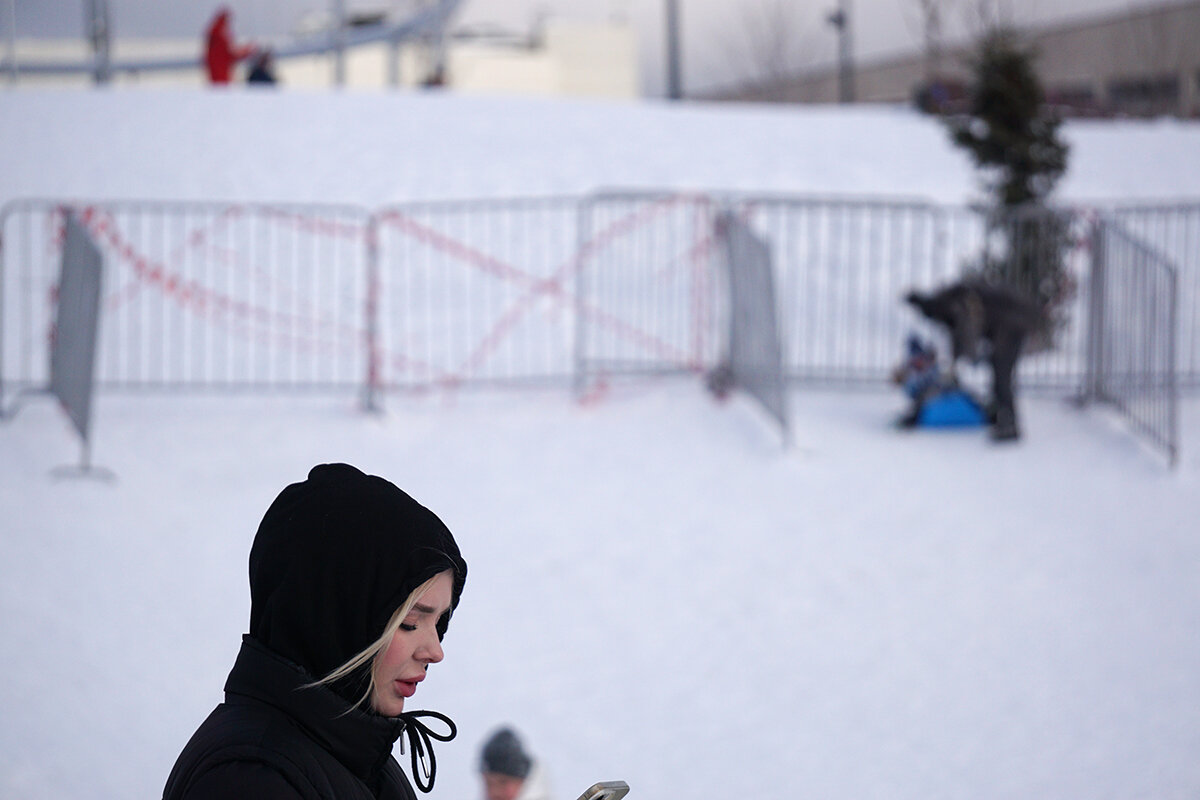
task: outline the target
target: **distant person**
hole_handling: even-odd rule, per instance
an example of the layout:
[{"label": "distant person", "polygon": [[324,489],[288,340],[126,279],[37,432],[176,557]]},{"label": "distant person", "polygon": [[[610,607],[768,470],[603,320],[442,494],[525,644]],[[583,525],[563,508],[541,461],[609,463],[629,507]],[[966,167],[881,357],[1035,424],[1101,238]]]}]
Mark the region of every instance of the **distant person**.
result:
[{"label": "distant person", "polygon": [[421,87],[428,89],[436,89],[443,88],[446,83],[446,76],[444,68],[440,63],[432,68],[426,76],[421,82]]},{"label": "distant person", "polygon": [[274,69],[274,63],[272,51],[268,47],[258,51],[252,60],[247,79],[247,84],[264,85],[275,85],[277,81]]},{"label": "distant person", "polygon": [[230,83],[234,66],[254,53],[256,48],[252,45],[235,46],[231,27],[232,23],[232,12],[226,7],[222,6],[217,11],[207,30],[205,60],[210,83],[220,85]]},{"label": "distant person", "polygon": [[892,381],[903,388],[910,399],[909,411],[896,420],[899,428],[910,429],[921,427],[976,426],[986,423],[985,405],[970,392],[959,384],[953,375],[943,375],[938,362],[938,354],[935,346],[914,333],[909,335],[906,345],[907,357],[892,371]]},{"label": "distant person", "polygon": [[914,333],[909,335],[906,342],[906,359],[892,371],[892,382],[902,387],[911,400],[910,410],[898,422],[899,426],[908,428],[917,426],[926,401],[937,393],[942,388],[942,380],[935,346],[930,342],[926,342]]},{"label": "distant person", "polygon": [[526,751],[517,735],[511,728],[501,727],[485,743],[481,751],[480,770],[485,792],[485,800],[550,800],[548,781],[540,764]]},{"label": "distant person", "polygon": [[974,362],[987,358],[992,372],[991,399],[988,410],[992,438],[997,441],[1013,441],[1020,437],[1015,405],[1015,375],[1017,363],[1026,342],[1032,334],[1044,333],[1047,326],[1045,314],[1034,301],[1007,287],[965,279],[928,294],[909,292],[905,299],[929,319],[943,325],[949,331],[952,348],[951,370],[960,357]]},{"label": "distant person", "polygon": [[[406,704],[444,654],[442,644],[468,570],[450,531],[436,515],[386,479],[368,475],[345,463],[314,466],[305,480],[285,487],[267,510],[255,534],[249,557],[250,619],[236,661],[224,685],[225,698],[196,731],[179,756],[165,786],[162,800],[213,800],[223,798],[286,800],[343,800],[347,798],[415,799],[414,790],[392,754],[395,741],[403,736],[412,760],[412,778],[424,793],[432,789],[437,771],[430,739],[454,739],[454,723],[434,711],[407,711]],[[426,726],[431,717],[449,730],[442,732]]]}]

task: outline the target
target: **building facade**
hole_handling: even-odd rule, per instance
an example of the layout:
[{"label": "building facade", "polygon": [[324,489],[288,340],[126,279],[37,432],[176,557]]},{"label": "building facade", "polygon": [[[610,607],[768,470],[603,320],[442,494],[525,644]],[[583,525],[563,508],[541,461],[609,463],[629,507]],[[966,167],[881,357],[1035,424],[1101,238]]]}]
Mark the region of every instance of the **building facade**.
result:
[{"label": "building facade", "polygon": [[[1191,0],[1040,29],[1021,30],[1023,41],[1032,47],[1048,101],[1067,115],[1104,116],[1200,116],[1200,0]],[[960,90],[970,81],[970,44],[946,49],[935,65],[922,52],[855,65],[852,92],[856,102],[913,102],[923,89],[935,84],[951,92]],[[839,100],[839,73],[836,65],[781,80],[744,85],[710,94],[704,99],[732,101],[809,103],[833,103]]]}]

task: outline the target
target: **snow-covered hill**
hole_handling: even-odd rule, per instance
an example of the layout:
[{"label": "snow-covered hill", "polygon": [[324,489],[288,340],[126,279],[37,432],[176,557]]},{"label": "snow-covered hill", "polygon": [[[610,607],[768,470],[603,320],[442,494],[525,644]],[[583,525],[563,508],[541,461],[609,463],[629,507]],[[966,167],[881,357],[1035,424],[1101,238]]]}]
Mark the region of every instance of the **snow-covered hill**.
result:
[{"label": "snow-covered hill", "polygon": [[[1021,398],[1027,437],[1015,447],[992,447],[978,431],[903,435],[887,425],[904,404],[900,395],[796,391],[792,398],[796,446],[785,451],[755,406],[739,398],[718,405],[692,380],[619,385],[586,406],[557,391],[443,394],[387,399],[385,416],[363,415],[348,397],[100,396],[92,458],[118,475],[116,483],[51,479],[50,470],[80,458],[72,432],[52,402],[32,401],[0,430],[0,797],[157,797],[175,755],[216,701],[249,612],[245,562],[257,522],[276,493],[318,461],[345,460],[390,478],[439,513],[458,536],[472,573],[441,663],[413,702],[453,716],[461,738],[438,747],[437,798],[477,799],[476,748],[497,724],[514,723],[548,767],[558,800],[570,800],[597,779],[627,779],[634,800],[679,798],[1186,798],[1200,794],[1200,484],[1200,418],[1188,400],[1182,466],[1173,472],[1102,410],[1080,411],[1054,398]],[[977,192],[973,172],[934,123],[907,110],[640,105],[406,95],[0,91],[0,196],[351,202],[368,206],[407,199],[580,192],[607,185],[909,196],[959,203]],[[1156,198],[1200,195],[1200,123],[1069,123],[1073,167],[1061,190],[1066,198]]]}]

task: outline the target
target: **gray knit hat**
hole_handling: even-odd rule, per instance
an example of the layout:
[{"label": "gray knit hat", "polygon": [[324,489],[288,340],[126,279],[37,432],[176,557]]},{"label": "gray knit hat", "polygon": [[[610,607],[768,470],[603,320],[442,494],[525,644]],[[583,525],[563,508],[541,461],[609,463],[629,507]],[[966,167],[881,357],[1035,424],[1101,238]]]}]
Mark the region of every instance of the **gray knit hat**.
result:
[{"label": "gray knit hat", "polygon": [[483,745],[480,772],[500,774],[523,779],[529,774],[532,764],[532,759],[524,750],[519,739],[512,729],[504,727],[496,731]]}]

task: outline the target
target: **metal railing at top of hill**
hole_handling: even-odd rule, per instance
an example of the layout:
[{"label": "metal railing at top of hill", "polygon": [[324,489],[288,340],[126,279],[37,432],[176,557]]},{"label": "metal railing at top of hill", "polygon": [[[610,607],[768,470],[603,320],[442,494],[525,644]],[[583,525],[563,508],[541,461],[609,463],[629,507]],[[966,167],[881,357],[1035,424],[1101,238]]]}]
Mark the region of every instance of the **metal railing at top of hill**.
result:
[{"label": "metal railing at top of hill", "polygon": [[[733,211],[773,248],[784,370],[792,383],[881,383],[900,356],[905,333],[927,325],[900,301],[905,291],[953,280],[990,241],[987,220],[975,210],[914,201],[637,191],[574,196],[409,203],[374,209],[346,206],[213,203],[18,201],[0,210],[0,389],[45,383],[65,205],[75,208],[104,253],[107,266],[96,378],[105,388],[409,390],[536,383],[574,384],[578,390],[607,375],[702,372],[718,362],[728,314],[715,270],[712,223],[717,209]],[[1167,255],[1180,269],[1178,375],[1180,385],[1199,387],[1200,203],[1187,206],[1106,209],[1130,235]],[[1023,360],[1020,377],[1023,388],[1074,392],[1085,378],[1092,209],[1071,209],[1072,240],[1063,257],[1077,289],[1055,350]]]}]

